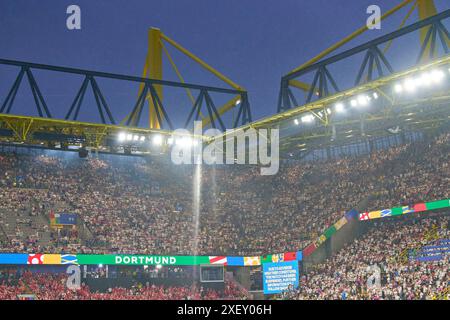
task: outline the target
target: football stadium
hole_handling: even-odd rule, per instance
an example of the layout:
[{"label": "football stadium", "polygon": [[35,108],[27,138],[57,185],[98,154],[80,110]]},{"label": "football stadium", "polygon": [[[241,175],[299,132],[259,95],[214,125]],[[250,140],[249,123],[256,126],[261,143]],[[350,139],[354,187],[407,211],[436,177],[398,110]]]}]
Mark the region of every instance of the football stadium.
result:
[{"label": "football stadium", "polygon": [[[2,0],[0,6],[2,47],[0,51],[0,300],[294,300],[449,300],[450,289],[450,2],[446,0],[345,1],[285,1],[264,7],[257,2],[218,1],[216,9],[202,0],[185,3],[181,1],[137,1],[123,9],[117,1],[37,2]],[[265,33],[253,41],[252,25]]]}]

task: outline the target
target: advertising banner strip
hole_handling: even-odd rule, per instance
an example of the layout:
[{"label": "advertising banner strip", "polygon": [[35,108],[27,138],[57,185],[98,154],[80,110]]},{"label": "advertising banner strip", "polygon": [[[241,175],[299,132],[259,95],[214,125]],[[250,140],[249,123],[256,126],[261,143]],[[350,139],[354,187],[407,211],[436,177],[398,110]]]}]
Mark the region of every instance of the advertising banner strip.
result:
[{"label": "advertising banner strip", "polygon": [[406,206],[396,207],[389,209],[385,209],[377,211],[365,212],[359,214],[359,220],[361,221],[370,220],[378,218],[383,218],[392,216],[396,216],[413,213],[419,212],[423,212],[440,209],[446,208],[450,208],[450,199],[439,200],[430,202],[422,203],[418,203],[411,206]]},{"label": "advertising banner strip", "polygon": [[331,237],[336,231],[336,229],[334,225],[332,225],[332,226],[328,228],[328,229],[324,231],[324,234],[327,239]]},{"label": "advertising banner strip", "polygon": [[444,199],[446,200],[442,200],[430,202],[426,202],[425,205],[427,210],[434,210],[443,208],[450,207],[450,199]]},{"label": "advertising banner strip", "polygon": [[419,203],[412,206],[405,206],[369,212],[358,213],[355,209],[346,213],[344,217],[330,227],[312,243],[306,247],[301,251],[248,257],[230,256],[178,256],[156,255],[122,255],[108,254],[104,255],[84,254],[38,254],[16,253],[0,253],[0,265],[19,265],[36,264],[59,265],[69,264],[86,265],[175,265],[179,266],[208,265],[215,264],[233,266],[257,266],[268,263],[275,263],[294,260],[299,261],[310,255],[322,244],[335,233],[344,225],[353,218],[358,217],[361,221],[407,214],[415,212],[423,212],[445,208],[450,208],[450,199],[445,199],[423,203]]},{"label": "advertising banner strip", "polygon": [[112,265],[179,265],[195,265],[210,264],[210,260],[208,256],[170,256],[148,255],[85,255],[77,254],[78,264],[83,265],[99,264]]},{"label": "advertising banner strip", "polygon": [[307,247],[303,249],[303,257],[307,257],[313,253],[315,251],[316,247],[314,243],[311,243],[311,244],[307,246]]},{"label": "advertising banner strip", "polygon": [[347,222],[347,218],[346,217],[342,217],[341,219],[337,221],[334,225],[336,229],[337,230],[341,229]]},{"label": "advertising banner strip", "polygon": [[227,265],[230,266],[244,266],[244,257],[236,256],[228,256],[227,259]]}]

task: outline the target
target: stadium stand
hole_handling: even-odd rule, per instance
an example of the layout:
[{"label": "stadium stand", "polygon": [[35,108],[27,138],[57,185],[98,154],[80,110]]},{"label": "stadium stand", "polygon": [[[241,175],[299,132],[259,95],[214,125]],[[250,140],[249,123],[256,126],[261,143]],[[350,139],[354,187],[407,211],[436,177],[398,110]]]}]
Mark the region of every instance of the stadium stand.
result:
[{"label": "stadium stand", "polygon": [[[1,175],[0,207],[3,241],[1,252],[66,252],[75,250],[88,253],[141,253],[192,254],[194,242],[192,228],[192,171],[174,167],[166,163],[147,164],[141,159],[110,160],[93,158],[88,160],[44,155],[3,154],[0,159]],[[280,173],[274,177],[260,176],[255,168],[230,167],[204,168],[199,240],[199,252],[203,254],[254,255],[297,250],[302,248],[350,209],[367,199],[367,210],[398,205],[407,205],[415,202],[449,198],[448,186],[450,174],[448,160],[450,135],[446,133],[432,139],[381,150],[364,157],[353,157],[310,163],[290,163],[282,166]],[[75,232],[59,236],[47,226],[49,211],[72,212],[79,216],[82,224]]]},{"label": "stadium stand", "polygon": [[[192,185],[193,177],[192,168],[174,166],[164,161],[152,161],[136,158],[102,156],[98,158],[79,159],[66,153],[2,153],[0,157],[0,252],[94,253],[173,254],[194,254],[194,243],[198,241],[198,254],[257,255],[302,249],[348,210],[363,204],[365,211],[449,198],[450,162],[450,134],[446,132],[438,135],[377,151],[367,155],[309,162],[287,162],[282,164],[278,175],[270,177],[259,175],[258,168],[249,166],[203,167],[199,239],[193,239]],[[448,299],[448,265],[449,217],[447,211],[366,222],[369,230],[324,262],[304,269],[298,290],[291,290],[275,298],[308,299]],[[41,299],[186,299],[247,298],[243,292],[228,284],[225,291],[190,289],[180,286],[135,286],[130,288],[114,287],[107,293],[91,290],[85,285],[79,291],[69,291],[64,286],[65,276],[45,274],[32,276],[28,273],[17,275],[13,269],[12,274],[1,274],[0,299],[14,299],[30,291]],[[72,212],[79,217],[76,227],[59,233],[50,227],[50,212]],[[374,264],[380,267],[380,287],[367,290],[367,267]]]}]

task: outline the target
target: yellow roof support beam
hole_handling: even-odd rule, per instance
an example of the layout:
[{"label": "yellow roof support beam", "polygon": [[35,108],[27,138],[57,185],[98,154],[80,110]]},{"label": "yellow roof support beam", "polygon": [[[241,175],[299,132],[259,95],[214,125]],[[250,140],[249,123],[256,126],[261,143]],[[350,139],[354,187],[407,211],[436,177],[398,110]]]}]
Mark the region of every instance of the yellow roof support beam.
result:
[{"label": "yellow roof support beam", "polygon": [[[183,83],[185,83],[184,79],[169,52],[164,44],[163,40],[170,44],[182,53],[221,80],[233,88],[237,90],[245,91],[245,89],[237,84],[214,68],[172,39],[162,33],[160,29],[154,28],[150,28],[148,35],[148,50],[145,61],[142,77],[147,78],[162,80],[162,58],[163,50],[167,57],[179,80]],[[146,98],[149,103],[149,120],[150,128],[159,129],[161,126],[156,115],[156,107],[153,102],[149,93]],[[221,115],[235,107],[240,97],[236,96],[220,107],[217,111],[219,115]],[[155,85],[155,90],[162,102],[162,85]],[[200,113],[204,126],[209,125],[212,120]],[[190,89],[186,88],[186,93],[193,105],[195,100]],[[119,123],[122,125],[128,120],[131,114],[129,114]],[[144,84],[139,85],[138,97],[144,89]],[[217,120],[215,114],[212,119]],[[163,116],[160,109],[159,115]],[[133,115],[135,118],[137,115]]]},{"label": "yellow roof support beam", "polygon": [[300,89],[304,91],[309,91],[311,87],[312,86],[304,82],[298,80],[294,80],[294,79],[289,81],[289,85],[296,88]]},{"label": "yellow roof support beam", "polygon": [[194,61],[213,74],[218,78],[237,90],[246,90],[240,86],[221,73],[196,56],[176,42],[167,36],[165,34],[161,33],[161,38],[163,39],[179,50],[181,52]]},{"label": "yellow roof support beam", "polygon": [[[162,34],[160,30],[156,28],[150,28],[148,35],[148,51],[149,53],[148,58],[149,58],[147,66],[148,66],[148,77],[153,79],[162,80],[162,46],[160,40]],[[158,129],[162,126],[157,117],[156,108],[158,108],[159,113],[162,118],[162,112],[159,106],[155,105],[154,104],[152,99],[148,99],[149,101],[149,120],[150,128]],[[161,85],[155,85],[155,90],[161,101],[163,100],[163,89]]]},{"label": "yellow roof support beam", "polygon": [[[145,61],[142,77],[147,78],[162,80],[162,45],[160,41],[161,31],[156,28],[151,28],[148,33],[148,50]],[[161,125],[156,114],[156,108],[159,107],[154,105],[150,95],[148,95],[144,98],[149,101],[149,128],[156,129],[161,128]],[[155,90],[162,102],[163,97],[162,85],[154,85]],[[144,83],[139,84],[138,97],[139,97],[144,89]],[[120,123],[122,125],[132,116],[130,112]],[[138,114],[134,114],[132,120],[134,121]],[[158,110],[162,118],[162,113],[160,109]]]}]

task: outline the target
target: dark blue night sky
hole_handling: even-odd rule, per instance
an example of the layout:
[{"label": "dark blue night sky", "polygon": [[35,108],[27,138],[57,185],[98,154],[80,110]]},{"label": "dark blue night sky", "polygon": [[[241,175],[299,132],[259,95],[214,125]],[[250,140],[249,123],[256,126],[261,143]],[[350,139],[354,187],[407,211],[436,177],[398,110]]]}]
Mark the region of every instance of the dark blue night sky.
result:
[{"label": "dark blue night sky", "polygon": [[[278,90],[281,76],[304,62],[332,44],[365,24],[367,18],[366,9],[370,4],[378,4],[383,12],[398,4],[400,0],[289,0],[274,1],[254,0],[150,0],[146,1],[92,0],[67,1],[63,0],[0,0],[0,57],[5,58],[135,75],[141,75],[147,46],[147,31],[150,26],[155,26],[248,90],[255,119],[275,113]],[[174,54],[186,81],[209,85],[221,85],[217,81],[204,73],[183,57]],[[381,25],[383,29],[371,31],[347,48],[396,29],[407,11],[403,10]],[[71,4],[80,5],[82,13],[82,30],[70,31],[66,28],[66,7]],[[47,85],[51,108],[58,109],[55,105],[64,84]],[[0,74],[1,94],[8,90],[12,80],[6,86],[6,76]],[[450,4],[447,0],[435,0],[438,10],[448,9]],[[122,95],[121,87],[115,87],[117,101],[128,98],[128,93]],[[67,95],[67,103],[78,88],[74,86]],[[175,80],[174,72],[165,72],[165,78]],[[134,90],[130,95],[135,98]]]}]

